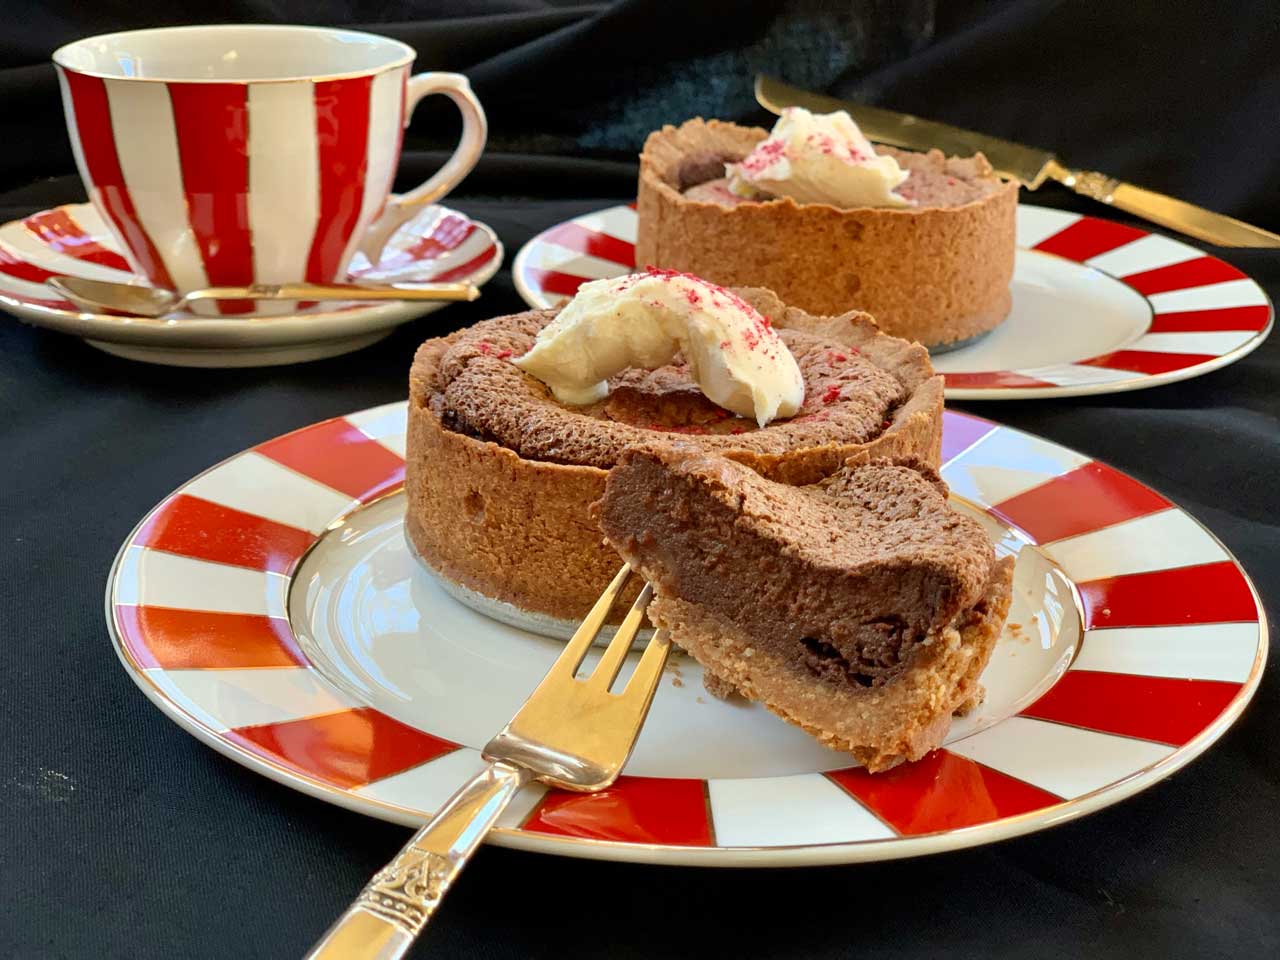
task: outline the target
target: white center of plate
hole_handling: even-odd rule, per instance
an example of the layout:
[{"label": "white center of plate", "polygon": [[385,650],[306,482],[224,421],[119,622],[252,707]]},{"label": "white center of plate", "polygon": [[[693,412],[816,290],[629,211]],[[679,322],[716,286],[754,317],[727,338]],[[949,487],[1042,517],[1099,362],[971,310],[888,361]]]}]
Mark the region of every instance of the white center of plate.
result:
[{"label": "white center of plate", "polygon": [[[366,507],[320,541],[294,578],[288,613],[305,654],[325,676],[360,701],[418,729],[478,749],[516,712],[563,648],[561,643],[496,622],[452,599],[409,553],[403,534],[404,497],[398,494]],[[702,688],[700,667],[690,658],[678,654],[660,684],[651,713],[626,772],[642,776],[709,778],[766,777],[850,767],[851,758],[827,749],[757,705],[716,700]],[[1080,639],[1080,623],[1069,585],[1047,559],[1033,548],[1022,547],[1019,555],[1010,624],[982,678],[989,694],[980,708],[954,723],[949,742],[967,736],[1016,712],[1044,692],[1068,666]],[[1001,551],[1018,550],[1019,540],[981,516]]]},{"label": "white center of plate", "polygon": [[998,328],[970,346],[933,356],[933,365],[941,373],[973,373],[1031,368],[1072,363],[1126,347],[1143,335],[1151,325],[1152,312],[1148,301],[1133,289],[1101,271],[1049,254],[1019,249],[1012,285],[1012,308],[1008,319]]}]

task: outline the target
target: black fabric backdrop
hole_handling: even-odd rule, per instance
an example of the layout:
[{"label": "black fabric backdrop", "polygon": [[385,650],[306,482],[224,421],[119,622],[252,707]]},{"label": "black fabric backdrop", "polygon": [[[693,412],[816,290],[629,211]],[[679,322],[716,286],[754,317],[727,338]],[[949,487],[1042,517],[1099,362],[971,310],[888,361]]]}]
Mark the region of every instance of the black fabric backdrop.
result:
[{"label": "black fabric backdrop", "polygon": [[[466,70],[491,115],[491,151],[451,202],[496,228],[511,255],[539,228],[632,194],[635,152],[649,128],[695,114],[758,119],[748,88],[754,70],[1061,150],[1070,159],[1280,230],[1280,12],[1271,0],[1225,4],[942,0],[679,4],[640,0],[611,5],[508,0],[192,1],[179,5],[101,0],[91,5],[6,3],[0,58],[0,207],[4,220],[84,196],[72,166],[48,55],[57,44],[93,32],[163,23],[260,21],[365,24],[416,45],[422,66]],[[426,336],[521,306],[505,269],[476,302],[409,325],[381,344],[350,356],[286,369],[186,371],[120,361],[67,338],[0,319],[0,594],[3,598],[0,717],[0,957],[286,957],[298,955],[405,838],[405,830],[345,812],[266,781],[198,744],[152,708],[116,663],[102,623],[102,587],[113,554],[138,517],[184,479],[240,449],[302,424],[402,397],[410,352]],[[655,956],[1274,956],[1280,953],[1280,700],[1273,663],[1252,707],[1219,745],[1183,772],[1125,803],[1056,830],[972,851],[881,865],[768,872],[698,870],[591,863],[486,849],[463,877],[414,955],[446,957]],[[973,404],[970,409],[1072,446],[1133,473],[1200,517],[1242,559],[1272,611],[1280,592],[1276,531],[1280,338],[1211,376],[1154,390],[1079,400]],[[420,181],[455,134],[456,120],[437,109],[421,110],[408,140],[401,185]],[[1223,256],[1280,293],[1276,253],[1227,251]],[[1035,202],[1101,212],[1054,187]]]}]

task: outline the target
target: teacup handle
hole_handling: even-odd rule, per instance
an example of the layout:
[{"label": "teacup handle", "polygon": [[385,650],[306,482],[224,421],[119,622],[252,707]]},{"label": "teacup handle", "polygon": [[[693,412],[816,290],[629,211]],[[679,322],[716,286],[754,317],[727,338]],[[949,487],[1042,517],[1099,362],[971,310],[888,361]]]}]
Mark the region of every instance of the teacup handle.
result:
[{"label": "teacup handle", "polygon": [[378,263],[382,249],[395,231],[416,213],[416,208],[439,199],[451,191],[476,165],[484,149],[487,137],[487,121],[483,108],[471,89],[467,78],[461,74],[445,72],[429,72],[412,76],[407,82],[404,123],[406,128],[418,103],[426,96],[440,94],[449,97],[459,109],[463,120],[462,136],[451,157],[434,175],[417,187],[405,193],[391,195],[382,214],[370,227],[360,247],[372,264]]}]

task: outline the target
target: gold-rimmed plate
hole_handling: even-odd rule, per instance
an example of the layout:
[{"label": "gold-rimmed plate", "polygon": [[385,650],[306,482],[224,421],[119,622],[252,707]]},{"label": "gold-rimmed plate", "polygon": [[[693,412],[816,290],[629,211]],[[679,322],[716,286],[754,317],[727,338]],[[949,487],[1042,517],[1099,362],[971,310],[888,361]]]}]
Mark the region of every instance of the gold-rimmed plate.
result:
[{"label": "gold-rimmed plate", "polygon": [[[872,777],[758,707],[720,701],[703,692],[696,663],[678,659],[665,679],[632,760],[616,787],[593,796],[529,788],[509,810],[492,842],[539,851],[607,859],[705,865],[782,865],[869,861],[951,850],[1039,830],[1109,805],[1160,780],[1201,753],[1239,716],[1256,688],[1265,659],[1267,628],[1252,584],[1226,549],[1188,514],[1127,475],[1048,441],[962,413],[944,416],[944,473],[959,507],[982,521],[1000,552],[1017,554],[1014,611],[983,678],[989,694],[981,707],[956,723],[944,747],[915,763]],[[480,764],[478,749],[516,709],[560,650],[559,643],[486,618],[452,599],[411,556],[402,533],[405,405],[393,404],[304,428],[239,454],[196,477],[158,505],[126,540],[111,572],[106,617],[120,660],[144,692],[184,729],[235,760],[284,784],[372,816],[418,823]]]}]

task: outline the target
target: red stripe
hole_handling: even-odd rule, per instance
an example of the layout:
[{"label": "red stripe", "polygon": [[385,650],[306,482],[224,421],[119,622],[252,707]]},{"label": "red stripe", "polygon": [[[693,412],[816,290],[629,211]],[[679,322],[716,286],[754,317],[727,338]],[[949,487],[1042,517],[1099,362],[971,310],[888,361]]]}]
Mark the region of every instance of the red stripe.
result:
[{"label": "red stripe", "polygon": [[1185,354],[1130,350],[1123,350],[1080,361],[1080,365],[1137,372],[1152,375],[1156,375],[1183,369],[1216,359],[1218,355],[1200,354]]},{"label": "red stripe", "polygon": [[306,666],[307,662],[297,645],[287,619],[250,614],[125,605],[115,607],[124,645],[144,668],[187,669],[223,669]]},{"label": "red stripe", "polygon": [[306,280],[325,283],[335,280],[342,265],[342,259],[356,226],[363,202],[368,143],[372,76],[315,83],[314,97],[320,181],[318,219],[308,258]]},{"label": "red stripe", "polygon": [[570,221],[559,225],[545,232],[542,236],[543,241],[554,243],[571,250],[607,260],[629,268],[635,266],[635,247],[633,243],[598,231],[589,229],[578,223]]},{"label": "red stripe", "polygon": [[1148,296],[1159,293],[1245,278],[1245,274],[1223,261],[1211,256],[1203,256],[1194,259],[1128,275],[1121,278],[1124,283],[1138,292]]},{"label": "red stripe", "polygon": [[404,460],[365,435],[345,420],[339,418],[320,423],[271,440],[257,447],[256,451],[298,472],[361,501],[369,501],[401,485],[404,477]]},{"label": "red stripe", "polygon": [[1147,231],[1108,220],[1086,217],[1035,245],[1033,249],[1081,262],[1124,245],[1148,235]]},{"label": "red stripe", "polygon": [[552,270],[525,266],[524,271],[526,283],[531,287],[547,294],[557,294],[572,297],[583,283],[589,282],[589,278],[580,277]]},{"label": "red stripe", "polygon": [[497,246],[490,245],[480,254],[461,264],[431,276],[431,282],[449,282],[465,280],[475,273],[497,255]]},{"label": "red stripe", "polygon": [[945,386],[952,388],[987,389],[1004,388],[1041,388],[1055,386],[1052,383],[1027,376],[1014,371],[989,371],[969,373],[944,373]]},{"label": "red stripe", "polygon": [[1258,617],[1257,606],[1246,579],[1231,560],[1214,563],[1105,578],[1077,584],[1085,610],[1085,625],[1090,628],[1160,626],[1205,623],[1256,621]]},{"label": "red stripe", "polygon": [[423,237],[404,250],[389,253],[380,260],[376,267],[380,270],[402,267],[437,258],[450,251],[455,249],[474,233],[477,228],[473,222],[461,215],[450,214],[441,218],[434,225],[431,233]]},{"label": "red stripe", "polygon": [[989,508],[989,512],[1022,529],[1038,543],[1045,543],[1089,532],[1171,507],[1170,502],[1134,479],[1112,468],[1096,462],[1090,462]]},{"label": "red stripe", "polygon": [[96,239],[88,234],[64,207],[60,207],[32,215],[23,220],[24,227],[37,239],[55,252],[64,254],[86,261],[130,273],[134,271],[120,253],[104,246]]},{"label": "red stripe", "polygon": [[140,225],[117,155],[105,83],[102,79],[84,76],[68,70],[62,70],[71,97],[80,147],[89,178],[101,204],[147,278],[157,285],[172,289],[174,284],[155,247]]},{"label": "red stripe", "polygon": [[287,572],[317,538],[309,532],[182,493],[171,497],[146,523],[135,538],[135,543],[187,557],[261,570]]},{"label": "red stripe", "polygon": [[[254,282],[253,249],[248,207],[249,182],[247,85],[227,83],[169,83],[168,89],[172,106],[189,221],[201,253],[210,285],[244,285]],[[218,301],[217,308],[223,314],[253,313],[255,302],[247,301]]]},{"label": "red stripe", "polygon": [[302,774],[345,789],[361,786],[393,775],[456,750],[458,745],[403,724],[371,708],[359,708],[337,713],[229,730],[223,737]]},{"label": "red stripe", "polygon": [[1080,670],[1070,670],[1041,698],[1022,712],[1022,716],[1055,721],[1095,730],[1180,746],[1191,740],[1219,716],[1240,691],[1241,683],[1158,677]]},{"label": "red stripe", "polygon": [[997,428],[997,424],[952,410],[943,410],[943,427],[941,460],[945,463]]},{"label": "red stripe", "polygon": [[1203,310],[1175,312],[1154,315],[1149,333],[1177,332],[1262,331],[1271,320],[1272,311],[1268,305],[1256,305]]},{"label": "red stripe", "polygon": [[704,781],[692,779],[633,777],[622,776],[611,788],[592,794],[550,791],[523,827],[525,831],[619,842],[701,846],[713,845]]},{"label": "red stripe", "polygon": [[43,283],[49,278],[60,275],[33,264],[15,255],[3,247],[0,247],[0,273],[33,283]]},{"label": "red stripe", "polygon": [[945,750],[935,750],[920,760],[877,774],[858,768],[829,772],[826,776],[871,810],[901,835],[915,835],[961,829],[1054,806],[1062,802],[1058,796]]}]

